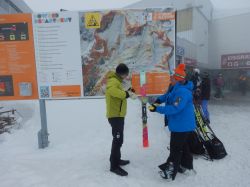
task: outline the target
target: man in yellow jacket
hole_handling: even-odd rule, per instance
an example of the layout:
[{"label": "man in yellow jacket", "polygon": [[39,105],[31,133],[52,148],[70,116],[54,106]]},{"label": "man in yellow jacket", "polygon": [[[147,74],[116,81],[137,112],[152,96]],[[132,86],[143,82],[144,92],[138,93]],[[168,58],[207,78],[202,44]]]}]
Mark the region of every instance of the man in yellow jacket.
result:
[{"label": "man in yellow jacket", "polygon": [[121,63],[116,68],[116,72],[109,72],[106,89],[106,115],[110,124],[112,128],[112,134],[113,138],[111,151],[110,158],[110,171],[118,175],[122,176],[126,176],[129,174],[125,170],[120,167],[129,164],[130,160],[121,160],[121,147],[123,143],[124,120],[126,115],[127,107],[127,99],[132,94],[130,90],[125,91],[122,86],[122,81],[127,77],[129,73],[129,69],[125,64]]}]

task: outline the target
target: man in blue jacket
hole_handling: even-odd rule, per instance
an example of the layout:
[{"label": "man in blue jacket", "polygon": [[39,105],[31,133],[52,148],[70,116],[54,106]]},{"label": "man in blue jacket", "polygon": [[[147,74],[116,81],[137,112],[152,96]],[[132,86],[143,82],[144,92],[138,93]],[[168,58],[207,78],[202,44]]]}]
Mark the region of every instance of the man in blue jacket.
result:
[{"label": "man in blue jacket", "polygon": [[193,87],[193,83],[185,79],[186,75],[185,70],[185,64],[180,64],[175,70],[173,77],[172,82],[173,87],[171,91],[157,98],[157,100],[161,103],[165,102],[165,106],[157,106],[154,104],[148,108],[152,112],[157,112],[166,115],[168,119],[168,127],[171,133],[170,144],[170,154],[166,162],[159,166],[162,171],[160,172],[162,177],[170,180],[174,180],[176,175],[178,171],[182,173],[193,170],[193,158],[188,146],[187,141],[189,137],[191,132],[196,128],[192,93]]}]

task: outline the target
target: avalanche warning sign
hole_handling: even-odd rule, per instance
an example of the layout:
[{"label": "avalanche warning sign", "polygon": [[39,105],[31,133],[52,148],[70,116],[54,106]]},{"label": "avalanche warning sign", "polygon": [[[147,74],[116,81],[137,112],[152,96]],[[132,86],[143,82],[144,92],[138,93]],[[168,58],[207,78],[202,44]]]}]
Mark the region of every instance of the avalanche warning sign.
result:
[{"label": "avalanche warning sign", "polygon": [[88,28],[100,28],[100,25],[101,17],[100,13],[86,13],[85,16],[85,27]]}]

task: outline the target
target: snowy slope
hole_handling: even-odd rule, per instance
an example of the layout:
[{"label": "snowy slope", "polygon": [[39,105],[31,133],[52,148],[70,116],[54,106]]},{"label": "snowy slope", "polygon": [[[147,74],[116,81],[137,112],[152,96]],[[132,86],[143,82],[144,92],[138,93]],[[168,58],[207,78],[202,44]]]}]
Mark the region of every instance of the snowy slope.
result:
[{"label": "snowy slope", "polygon": [[4,134],[0,135],[0,187],[91,187],[100,186],[104,187],[119,186],[130,186],[134,187],[141,186],[145,187],[164,186],[168,185],[175,186],[213,186],[220,187],[241,186],[243,187],[250,186],[250,143],[249,138],[250,130],[249,126],[250,116],[249,117],[250,109],[249,105],[240,105],[214,104],[210,106],[212,128],[225,145],[229,155],[225,159],[212,162],[199,158],[194,160],[194,166],[197,172],[196,176],[186,176],[182,174],[178,174],[175,181],[169,184],[158,175],[158,165],[165,161],[169,153],[166,148],[169,143],[169,132],[163,128],[163,116],[155,113],[150,113],[148,121],[150,146],[147,150],[142,148],[142,137],[141,110],[139,102],[130,100],[125,127],[125,137],[122,152],[123,158],[130,159],[131,163],[123,168],[129,172],[129,177],[119,177],[109,172],[109,164],[108,160],[111,146],[111,129],[105,117],[105,104],[103,99],[93,99],[89,100],[53,101],[47,101],[47,111],[50,146],[46,149],[42,150],[37,149],[37,132],[40,128],[40,124],[38,104],[36,103],[33,117],[22,126],[22,129],[15,130],[10,134]]}]

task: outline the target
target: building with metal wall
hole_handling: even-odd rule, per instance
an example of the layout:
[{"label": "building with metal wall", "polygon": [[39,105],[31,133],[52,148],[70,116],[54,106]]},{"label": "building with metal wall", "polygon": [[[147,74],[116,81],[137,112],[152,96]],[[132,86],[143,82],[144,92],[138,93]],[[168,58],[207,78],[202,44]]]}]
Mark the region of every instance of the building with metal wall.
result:
[{"label": "building with metal wall", "polygon": [[226,17],[217,19],[213,19],[209,26],[209,57],[210,63],[212,68],[217,70],[217,72],[222,72],[227,84],[226,85],[229,89],[233,90],[237,90],[239,87],[239,79],[240,75],[245,74],[248,78],[248,87],[250,90],[250,36],[250,27],[248,23],[250,18],[250,12]]},{"label": "building with metal wall", "polygon": [[[209,34],[210,32],[209,41],[211,46],[214,46],[209,49],[210,58],[211,62],[215,68],[221,68],[219,67],[231,69],[240,68],[250,68],[250,36],[249,38],[250,32],[250,27],[248,23],[250,18],[250,12],[242,14],[226,17],[218,19],[214,19],[211,23],[209,27]],[[240,58],[243,63],[237,63]],[[225,57],[227,56],[229,57],[226,60]],[[242,56],[243,53],[246,56]]]},{"label": "building with metal wall", "polygon": [[219,72],[222,73],[226,81],[225,89],[230,90],[236,90],[238,87],[238,78],[240,74],[245,73],[249,76],[248,86],[250,89],[250,39],[249,35],[250,31],[250,27],[248,24],[250,17],[249,11],[242,14],[235,14],[218,19],[215,19],[211,16],[214,14],[212,5],[210,0],[143,0],[128,7],[129,8],[146,8],[153,7],[157,8],[168,7],[172,7],[177,9],[177,26],[176,57],[177,63],[182,62],[188,64],[198,66],[201,70],[205,69],[210,72],[211,77],[214,78]]},{"label": "building with metal wall", "polygon": [[23,0],[0,0],[0,14],[6,14],[23,13],[31,13],[32,11]]}]

